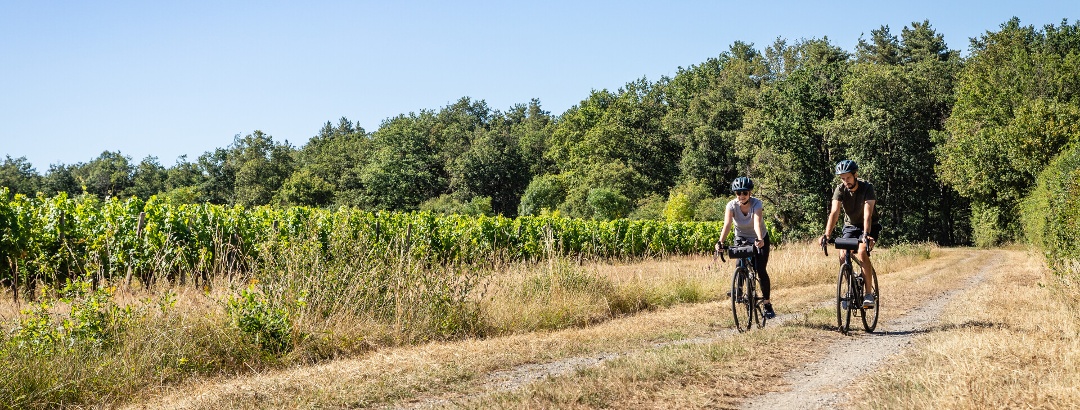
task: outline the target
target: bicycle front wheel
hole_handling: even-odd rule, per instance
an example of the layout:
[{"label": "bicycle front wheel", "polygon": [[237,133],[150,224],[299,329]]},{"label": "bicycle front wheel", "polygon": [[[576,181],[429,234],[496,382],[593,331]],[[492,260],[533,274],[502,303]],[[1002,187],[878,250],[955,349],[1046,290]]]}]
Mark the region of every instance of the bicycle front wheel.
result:
[{"label": "bicycle front wheel", "polygon": [[852,305],[854,301],[853,277],[850,265],[845,264],[841,268],[838,274],[837,286],[836,309],[836,318],[839,331],[846,333],[850,327],[851,311]]},{"label": "bicycle front wheel", "polygon": [[875,308],[871,309],[864,309],[862,312],[862,319],[864,330],[872,333],[876,327],[881,306],[880,291],[877,278],[876,271],[872,273],[873,293],[875,300]]},{"label": "bicycle front wheel", "polygon": [[758,328],[762,328],[765,323],[763,308],[760,303],[761,299],[758,292],[759,286],[756,273],[752,273],[748,275],[747,285],[748,291],[748,302],[747,306],[749,315],[753,324]]},{"label": "bicycle front wheel", "polygon": [[731,297],[731,308],[736,329],[741,332],[749,330],[753,322],[752,311],[752,303],[748,303],[748,298],[751,297],[749,281],[747,277],[747,272],[745,268],[737,268],[732,276]]}]

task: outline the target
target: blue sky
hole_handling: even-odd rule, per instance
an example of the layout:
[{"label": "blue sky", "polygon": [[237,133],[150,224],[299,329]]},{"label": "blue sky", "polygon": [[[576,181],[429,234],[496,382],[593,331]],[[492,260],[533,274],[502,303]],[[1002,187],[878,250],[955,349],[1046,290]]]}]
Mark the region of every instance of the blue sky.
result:
[{"label": "blue sky", "polygon": [[505,2],[453,1],[101,1],[0,1],[0,156],[26,157],[42,175],[51,164],[87,162],[106,150],[119,151],[136,162],[152,154],[167,168],[185,153],[192,162],[204,152],[230,145],[234,136],[260,130],[299,148],[327,121],[335,122],[344,116],[373,132],[385,118],[426,109],[436,110],[466,96],[502,111],[536,97],[544,109],[557,115],[586,98],[592,89],[615,89],[642,76],[652,81],[721,54],[735,41],[751,42],[760,50],[777,39],[828,38],[833,44],[850,51],[874,29],[887,24],[895,35],[912,22],[927,19],[952,49],[967,53],[968,39],[995,30],[1013,16],[1034,27],[1080,19],[1080,2],[1031,0],[1020,2],[958,1],[829,2],[767,1],[581,1]]}]

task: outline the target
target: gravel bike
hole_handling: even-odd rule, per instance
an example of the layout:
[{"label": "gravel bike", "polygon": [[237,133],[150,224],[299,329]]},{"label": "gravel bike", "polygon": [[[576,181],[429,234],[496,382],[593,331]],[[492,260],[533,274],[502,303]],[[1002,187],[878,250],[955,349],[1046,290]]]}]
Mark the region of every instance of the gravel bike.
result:
[{"label": "gravel bike", "polygon": [[756,246],[736,246],[734,247],[723,247],[717,253],[722,261],[726,263],[724,256],[725,252],[729,258],[738,262],[732,277],[732,282],[730,296],[732,312],[736,328],[741,332],[748,331],[754,324],[759,328],[763,327],[767,320],[764,315],[761,298],[758,293],[760,286],[757,272],[754,268],[753,258],[761,251]]},{"label": "gravel bike", "polygon": [[[835,248],[844,252],[844,256],[842,260],[837,282],[836,313],[839,332],[847,333],[850,329],[851,316],[860,317],[866,332],[873,332],[876,327],[881,306],[880,291],[877,278],[876,270],[872,275],[875,303],[875,307],[862,308],[862,300],[864,293],[864,280],[861,269],[861,264],[852,264],[853,252],[857,251],[862,240],[858,238],[835,238],[828,241],[835,244]],[[822,243],[822,248],[826,256],[828,256],[827,246]]]}]

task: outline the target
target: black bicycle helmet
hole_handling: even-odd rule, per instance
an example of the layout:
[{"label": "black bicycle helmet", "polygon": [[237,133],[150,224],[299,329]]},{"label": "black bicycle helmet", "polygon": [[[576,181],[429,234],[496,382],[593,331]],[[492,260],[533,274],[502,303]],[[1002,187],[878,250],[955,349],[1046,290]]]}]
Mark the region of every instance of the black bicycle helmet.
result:
[{"label": "black bicycle helmet", "polygon": [[754,182],[748,177],[743,176],[737,178],[732,182],[731,186],[732,192],[749,191],[754,190]]},{"label": "black bicycle helmet", "polygon": [[853,173],[858,171],[858,166],[855,162],[851,160],[845,159],[838,162],[835,168],[835,174],[838,175],[846,173]]}]

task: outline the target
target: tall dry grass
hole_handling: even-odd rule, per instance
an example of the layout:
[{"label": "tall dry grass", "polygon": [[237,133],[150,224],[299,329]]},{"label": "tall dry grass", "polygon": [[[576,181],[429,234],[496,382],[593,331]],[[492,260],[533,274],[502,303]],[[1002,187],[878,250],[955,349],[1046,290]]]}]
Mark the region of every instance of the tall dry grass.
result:
[{"label": "tall dry grass", "polygon": [[[110,304],[99,309],[103,321],[113,320],[118,329],[105,344],[72,343],[59,353],[39,354],[12,343],[14,331],[32,317],[9,305],[0,307],[6,332],[0,340],[4,355],[0,365],[0,408],[47,408],[62,404],[111,406],[195,378],[242,374],[353,356],[376,349],[441,340],[488,337],[577,327],[678,304],[723,300],[734,264],[713,264],[709,257],[693,256],[631,261],[583,261],[555,258],[529,263],[490,262],[483,265],[441,265],[425,260],[352,247],[347,241],[329,242],[300,237],[282,249],[266,249],[257,260],[246,261],[251,275],[214,275],[218,279],[207,287],[161,282],[129,290],[122,286],[110,292]],[[770,265],[775,290],[791,305],[777,304],[781,311],[818,296],[804,296],[792,290],[818,285],[824,290],[834,279],[835,261],[808,244],[794,244],[775,250]],[[70,318],[72,302],[56,297],[45,316],[55,324]],[[922,257],[918,252],[882,252],[878,269],[887,270],[892,261]],[[322,259],[319,246],[337,246],[337,260]]]}]

